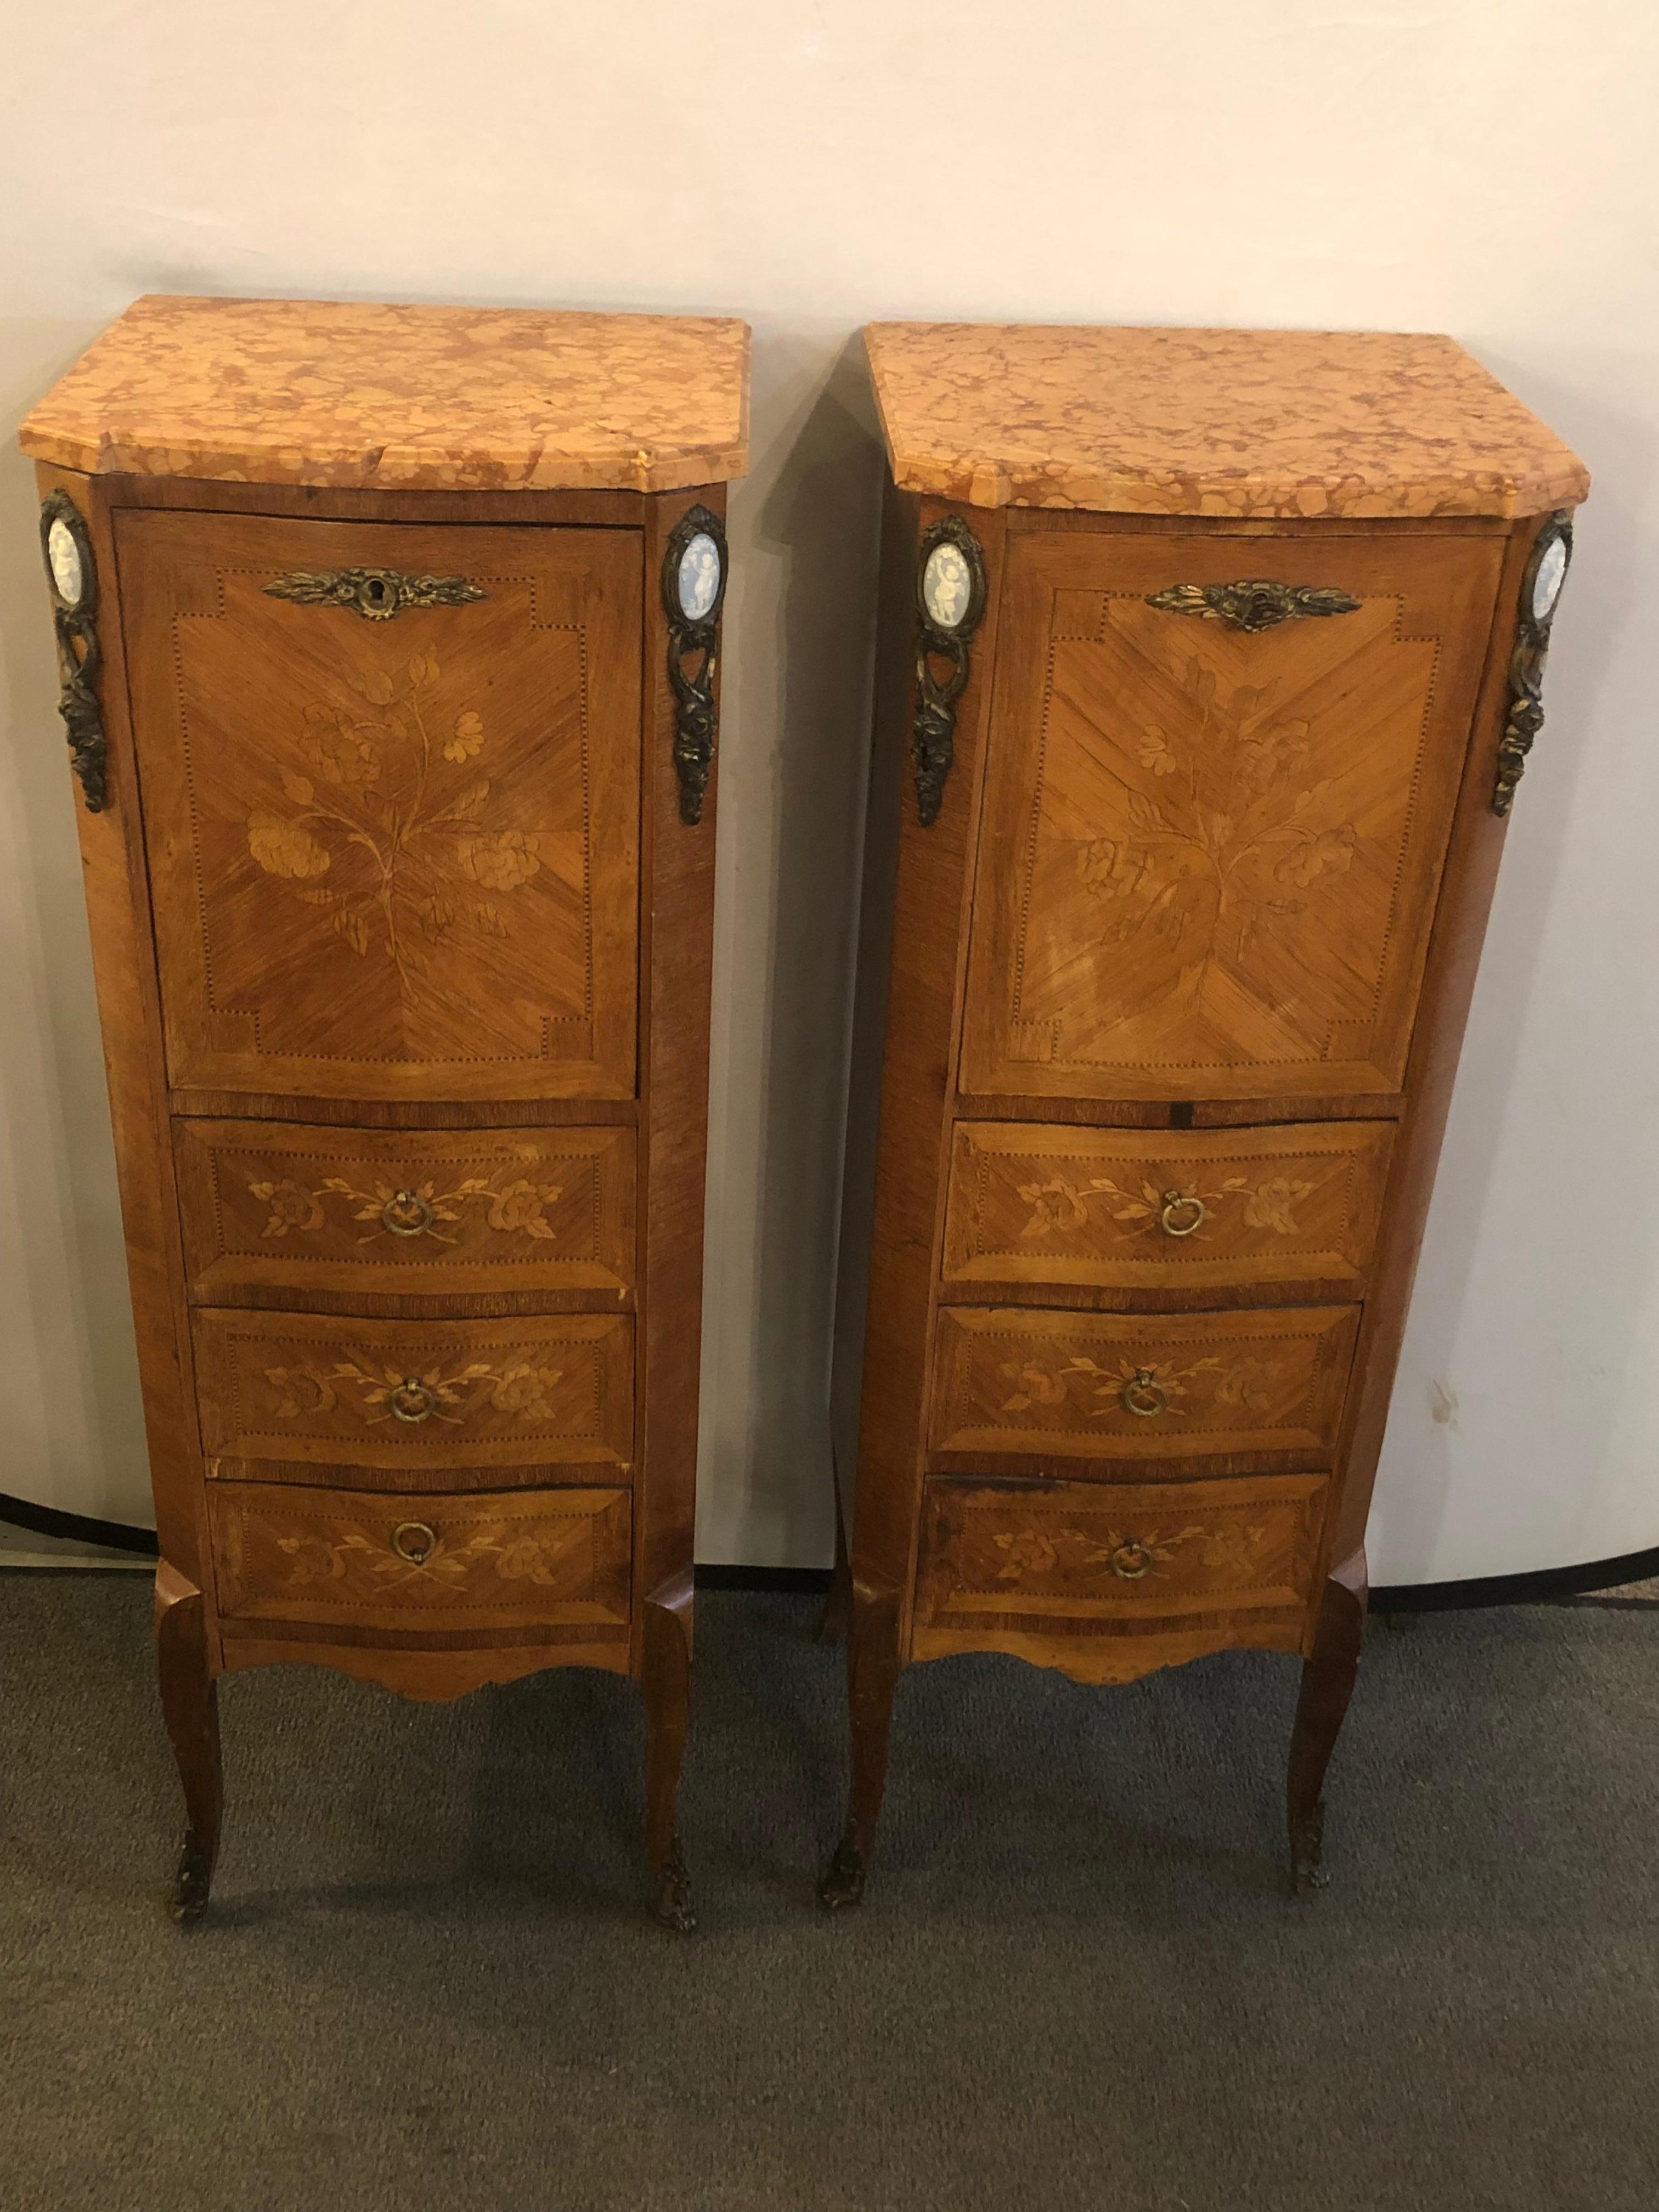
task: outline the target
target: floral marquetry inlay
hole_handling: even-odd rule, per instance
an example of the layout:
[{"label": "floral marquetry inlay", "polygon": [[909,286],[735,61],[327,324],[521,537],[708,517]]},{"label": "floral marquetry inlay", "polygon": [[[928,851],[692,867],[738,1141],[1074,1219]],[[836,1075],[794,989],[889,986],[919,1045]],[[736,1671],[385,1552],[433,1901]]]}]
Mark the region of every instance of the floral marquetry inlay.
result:
[{"label": "floral marquetry inlay", "polygon": [[1121,1582],[1158,1578],[1170,1568],[1182,1547],[1195,1546],[1200,1564],[1246,1578],[1270,1531],[1266,1522],[1237,1522],[1218,1527],[1188,1522],[1185,1526],[1139,1523],[1121,1528],[1103,1525],[1097,1531],[1073,1527],[999,1532],[992,1540],[1004,1559],[996,1578],[1008,1583],[1057,1576],[1092,1583],[1109,1574]]},{"label": "floral marquetry inlay", "polygon": [[293,883],[296,897],[325,915],[329,927],[360,957],[379,942],[406,975],[405,946],[413,930],[434,941],[464,923],[483,937],[506,938],[510,929],[499,898],[530,881],[543,866],[542,840],[533,830],[487,825],[491,779],[474,766],[485,751],[484,722],[477,709],[465,706],[447,724],[438,721],[435,696],[441,673],[437,653],[429,649],[412,654],[396,674],[375,666],[354,678],[358,700],[322,699],[306,707],[300,746],[313,773],[279,769],[289,811],[255,808],[247,814],[247,850],[262,871]]},{"label": "floral marquetry inlay", "polygon": [[339,1177],[328,1177],[315,1189],[289,1178],[254,1181],[246,1185],[251,1194],[270,1209],[263,1235],[269,1239],[316,1231],[325,1225],[326,1202],[331,1198],[345,1202],[356,1221],[372,1225],[354,1241],[367,1245],[383,1237],[428,1237],[435,1243],[454,1245],[459,1238],[445,1233],[442,1224],[459,1224],[463,1208],[474,1206],[492,1231],[550,1241],[555,1234],[545,1211],[562,1196],[562,1186],[532,1182],[520,1177],[495,1188],[487,1178],[474,1176],[443,1191],[430,1179],[404,1186],[379,1179],[366,1191]]},{"label": "floral marquetry inlay", "polygon": [[447,1374],[440,1364],[408,1373],[395,1363],[378,1369],[348,1359],[325,1367],[310,1362],[264,1370],[270,1389],[270,1410],[280,1421],[326,1414],[343,1401],[371,1425],[393,1419],[415,1424],[431,1418],[458,1427],[484,1405],[526,1421],[546,1421],[556,1417],[548,1395],[562,1378],[562,1369],[519,1363],[499,1370],[487,1363],[473,1362]]},{"label": "floral marquetry inlay", "polygon": [[353,1528],[336,1534],[306,1532],[277,1537],[277,1548],[293,1562],[283,1586],[291,1592],[341,1581],[357,1570],[370,1576],[382,1591],[394,1594],[420,1580],[452,1592],[465,1586],[481,1566],[501,1583],[528,1582],[547,1589],[556,1585],[568,1548],[563,1532],[516,1528],[503,1520],[470,1529],[459,1543],[447,1545],[441,1535],[425,1558],[416,1559]]},{"label": "floral marquetry inlay", "polygon": [[1005,1413],[1020,1413],[1035,1406],[1063,1406],[1079,1390],[1089,1413],[1097,1417],[1115,1410],[1129,1410],[1146,1419],[1166,1413],[1178,1417],[1187,1410],[1192,1387],[1202,1378],[1215,1377],[1210,1394],[1214,1405],[1264,1413],[1272,1408],[1282,1386],[1284,1362],[1243,1355],[1228,1363],[1211,1356],[1182,1365],[1170,1360],[1119,1360],[1103,1364],[1083,1355],[1061,1363],[1031,1361],[1006,1363],[1002,1371],[1017,1387],[999,1409]]},{"label": "floral marquetry inlay", "polygon": [[[1352,818],[1332,821],[1322,802],[1328,796],[1308,770],[1311,730],[1306,718],[1285,710],[1282,684],[1230,684],[1195,657],[1188,658],[1179,681],[1191,713],[1178,722],[1141,721],[1134,753],[1151,785],[1128,793],[1121,836],[1076,839],[1075,870],[1083,889],[1106,909],[1094,933],[1105,945],[1131,945],[1145,933],[1166,939],[1203,977],[1221,960],[1243,962],[1264,925],[1284,927],[1309,910],[1310,896],[1348,873],[1359,835]],[[1213,763],[1230,761],[1231,774],[1218,779]]]},{"label": "floral marquetry inlay", "polygon": [[1032,1210],[1021,1234],[1029,1239],[1089,1225],[1091,1200],[1103,1203],[1114,1220],[1136,1231],[1181,1237],[1202,1234],[1207,1219],[1231,1201],[1237,1203],[1243,1224],[1287,1237],[1298,1232],[1294,1207],[1316,1188],[1310,1181],[1279,1174],[1254,1185],[1245,1176],[1227,1177],[1213,1188],[1200,1188],[1195,1180],[1177,1178],[1162,1188],[1145,1181],[1137,1192],[1127,1190],[1109,1176],[1092,1177],[1081,1186],[1060,1176],[1018,1186],[1018,1195]]}]

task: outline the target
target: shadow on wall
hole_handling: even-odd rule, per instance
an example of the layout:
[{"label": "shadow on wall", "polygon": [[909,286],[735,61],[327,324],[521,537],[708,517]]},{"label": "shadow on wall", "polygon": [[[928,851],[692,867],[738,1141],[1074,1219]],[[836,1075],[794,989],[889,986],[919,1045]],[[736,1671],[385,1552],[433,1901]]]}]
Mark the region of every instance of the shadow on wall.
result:
[{"label": "shadow on wall", "polygon": [[[1644,652],[1642,552],[1658,455],[1648,425],[1599,397],[1620,388],[1619,364],[1574,354],[1571,380],[1553,380],[1535,362],[1483,352],[1486,363],[1584,456],[1592,473],[1591,497],[1577,518],[1573,567],[1553,635],[1544,687],[1545,725],[1516,795],[1439,1168],[1386,1437],[1370,1538],[1375,1579],[1406,1583],[1566,1565],[1607,1553],[1605,1537],[1574,1528],[1574,1499],[1595,1499],[1595,1474],[1608,1459],[1617,1393],[1600,1381],[1628,1374],[1643,1357],[1627,1334],[1643,1308],[1659,1250],[1659,1188],[1620,1177],[1618,1205],[1585,1207],[1595,1180],[1587,1164],[1628,1156],[1626,1085],[1640,1079],[1608,1063],[1605,1040],[1631,1038],[1621,1009],[1631,988],[1614,915],[1584,911],[1584,813],[1610,821],[1624,781],[1612,738],[1621,720],[1616,696],[1638,680],[1620,667]],[[1495,1497],[1509,1484],[1528,1498],[1550,1495],[1554,1528],[1540,1532],[1534,1512],[1521,1516],[1522,1553],[1509,1559],[1491,1530]],[[1556,961],[1573,961],[1573,1033],[1557,1024],[1541,1045],[1528,1018],[1533,1000],[1561,1005],[1550,971]],[[1461,1348],[1489,1387],[1473,1399],[1454,1363]],[[1612,956],[1588,964],[1566,948],[1603,941]],[[1582,1172],[1563,1172],[1563,1130]],[[1594,1343],[1580,1342],[1580,1316],[1594,1316]],[[1625,871],[1610,861],[1606,879],[1615,897]],[[1628,1326],[1623,1341],[1606,1326],[1610,1314]]]},{"label": "shadow on wall", "polygon": [[[758,1182],[754,1238],[744,1556],[756,1561],[827,1564],[833,1547],[827,1401],[859,872],[867,761],[882,458],[861,337],[853,333],[826,358],[823,341],[792,361],[783,337],[757,348],[757,417],[772,416],[764,451],[781,456],[771,481],[756,485],[750,523],[757,568],[776,580],[743,635],[750,685],[768,678],[771,698],[748,693],[767,761],[764,794],[752,763],[744,817],[727,851],[734,924],[757,954],[755,1006],[765,1006],[754,1159]],[[772,821],[772,895],[766,921],[741,912],[744,856],[762,843],[763,807]],[[714,1512],[699,1556],[714,1560],[738,1503],[723,1469],[715,1477],[730,1500]],[[732,1079],[744,1081],[739,1010],[734,1006]]]},{"label": "shadow on wall", "polygon": [[64,729],[58,715],[48,601],[40,565],[33,469],[15,444],[18,422],[94,334],[85,325],[12,325],[0,348],[14,373],[0,398],[0,1334],[9,1348],[0,1392],[5,1488],[67,1510],[148,1524],[152,1517],[122,1237]]}]

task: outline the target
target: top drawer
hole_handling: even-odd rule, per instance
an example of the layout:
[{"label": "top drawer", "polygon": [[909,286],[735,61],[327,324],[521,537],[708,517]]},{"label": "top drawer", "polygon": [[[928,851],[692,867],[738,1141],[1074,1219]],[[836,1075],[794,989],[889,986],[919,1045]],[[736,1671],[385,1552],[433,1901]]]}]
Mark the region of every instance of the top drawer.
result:
[{"label": "top drawer", "polygon": [[638,532],[595,529],[369,525],[245,515],[137,512],[118,517],[117,537],[169,1075],[175,1092],[417,1103],[631,1097],[635,1089],[640,726],[641,541]]},{"label": "top drawer", "polygon": [[635,1132],[624,1127],[380,1133],[283,1123],[175,1121],[182,1226],[191,1303],[221,1306],[273,1304],[298,1294],[371,1295],[449,1300],[512,1294],[518,1302],[625,1305],[634,1279]]},{"label": "top drawer", "polygon": [[1254,1298],[1356,1297],[1372,1259],[1394,1125],[1358,1121],[1190,1132],[963,1121],[955,1127],[943,1274],[951,1300],[1050,1296],[1058,1285],[1175,1303],[1188,1291],[1212,1304]]}]

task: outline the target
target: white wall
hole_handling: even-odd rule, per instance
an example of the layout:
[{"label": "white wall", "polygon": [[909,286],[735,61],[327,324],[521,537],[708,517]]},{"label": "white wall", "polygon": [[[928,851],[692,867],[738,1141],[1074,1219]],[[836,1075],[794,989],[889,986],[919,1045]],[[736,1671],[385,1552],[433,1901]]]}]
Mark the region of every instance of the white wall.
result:
[{"label": "white wall", "polygon": [[[823,1412],[878,469],[855,328],[872,316],[992,317],[1446,329],[1461,337],[1587,457],[1597,480],[1548,673],[1549,723],[1520,795],[1432,1221],[1371,1534],[1378,1579],[1459,1576],[1568,1562],[1658,1543],[1659,1175],[1650,1159],[1659,1075],[1653,968],[1659,905],[1659,749],[1654,730],[1659,217],[1655,10],[1627,0],[171,0],[161,9],[1,0],[0,428],[8,428],[106,320],[142,290],[167,289],[727,311],[756,325],[755,472],[734,500],[721,817],[702,1556],[812,1562],[827,1544]],[[0,1486],[76,1510],[141,1518],[147,1503],[102,1085],[27,470],[0,457],[4,714],[0,783]]]}]

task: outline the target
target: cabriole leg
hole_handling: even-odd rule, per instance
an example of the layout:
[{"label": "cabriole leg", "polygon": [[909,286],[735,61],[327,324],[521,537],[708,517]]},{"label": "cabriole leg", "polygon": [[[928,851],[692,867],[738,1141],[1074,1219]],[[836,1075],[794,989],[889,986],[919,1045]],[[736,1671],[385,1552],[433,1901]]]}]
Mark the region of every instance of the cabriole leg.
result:
[{"label": "cabriole leg", "polygon": [[1306,1895],[1324,1881],[1320,1871],[1324,1818],[1322,1788],[1327,1767],[1347,1711],[1357,1674],[1367,1606],[1367,1566],[1363,1547],[1331,1571],[1323,1591],[1312,1650],[1305,1659],[1290,1751],[1287,1781],[1287,1814],[1293,1891]]},{"label": "cabriole leg", "polygon": [[186,1826],[178,1869],[169,1897],[169,1912],[182,1924],[198,1919],[206,1908],[220,1838],[222,1808],[222,1778],[216,1683],[212,1676],[207,1646],[204,1601],[201,1590],[164,1561],[156,1574],[155,1624],[161,1698],[185,1799]]},{"label": "cabriole leg", "polygon": [[678,1793],[689,1726],[694,1586],[689,1573],[662,1587],[645,1601],[642,1676],[646,1712],[647,1844],[653,1917],[678,1933],[690,1933],[696,1926],[689,1879],[677,1830]]},{"label": "cabriole leg", "polygon": [[851,1778],[848,1818],[842,1837],[818,1886],[819,1900],[830,1911],[860,1903],[886,1778],[891,1709],[899,1671],[899,1594],[895,1590],[874,1591],[854,1580],[848,1661],[851,1746]]}]

